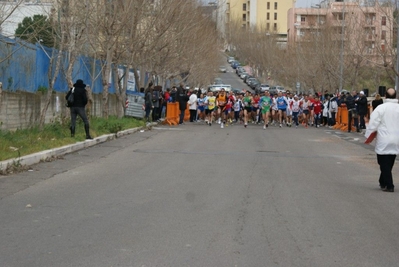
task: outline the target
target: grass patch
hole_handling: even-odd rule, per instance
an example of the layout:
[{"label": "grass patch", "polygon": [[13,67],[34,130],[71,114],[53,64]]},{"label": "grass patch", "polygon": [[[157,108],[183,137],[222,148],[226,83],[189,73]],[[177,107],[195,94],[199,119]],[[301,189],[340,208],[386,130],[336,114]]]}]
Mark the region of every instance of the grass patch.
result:
[{"label": "grass patch", "polygon": [[[78,119],[76,126],[76,133],[74,138],[70,137],[70,132],[69,128],[70,124],[69,120],[62,122],[56,122],[46,125],[44,129],[41,132],[38,127],[35,127],[28,129],[12,131],[0,131],[0,161],[23,156],[49,149],[55,148],[85,140],[85,136],[84,126],[82,120]],[[131,118],[123,118],[119,119],[115,117],[110,117],[107,119],[94,117],[90,119],[90,132],[92,137],[100,136],[105,134],[116,133],[122,130],[144,126],[145,122],[142,120]]]}]

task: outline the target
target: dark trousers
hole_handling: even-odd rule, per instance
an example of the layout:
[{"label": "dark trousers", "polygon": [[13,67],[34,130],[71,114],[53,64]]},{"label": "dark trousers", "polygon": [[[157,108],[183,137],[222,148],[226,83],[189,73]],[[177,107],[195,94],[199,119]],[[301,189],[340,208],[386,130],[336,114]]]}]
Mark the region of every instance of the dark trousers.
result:
[{"label": "dark trousers", "polygon": [[360,124],[360,129],[366,129],[365,120],[365,116],[367,115],[363,114],[359,114]]},{"label": "dark trousers", "polygon": [[148,122],[149,122],[149,117],[152,109],[152,105],[148,104],[146,104],[145,107],[145,117]]},{"label": "dark trousers", "polygon": [[357,131],[359,131],[359,127],[358,116],[356,109],[352,109],[348,110],[348,132],[350,132],[352,127],[352,117],[354,120],[354,124],[356,128]]},{"label": "dark trousers", "polygon": [[329,117],[329,126],[334,126],[336,123],[336,119],[335,121],[336,114],[335,112],[331,112],[331,117]]},{"label": "dark trousers", "polygon": [[315,126],[316,126],[320,125],[321,121],[321,114],[319,113],[320,114],[315,114],[314,117],[314,122]]},{"label": "dark trousers", "polygon": [[396,157],[396,155],[383,155],[377,154],[377,160],[380,167],[381,174],[380,175],[379,180],[380,186],[390,188],[394,188],[393,181],[392,173],[392,169],[394,165]]},{"label": "dark trousers", "polygon": [[298,117],[299,112],[295,112],[291,113],[293,114],[293,120],[296,126],[300,125],[299,124]]},{"label": "dark trousers", "polygon": [[193,121],[197,119],[196,118],[197,110],[193,110],[191,109],[189,110],[190,112],[190,122],[195,122]]},{"label": "dark trousers", "polygon": [[72,107],[70,108],[71,114],[71,126],[74,130],[76,125],[76,119],[78,115],[83,121],[85,126],[85,127],[89,127],[89,124],[87,116],[85,111],[85,107]]},{"label": "dark trousers", "polygon": [[159,107],[154,107],[152,114],[152,120],[153,122],[157,121],[159,117],[158,118],[159,112]]},{"label": "dark trousers", "polygon": [[185,112],[185,110],[180,110],[180,115],[179,124],[182,124],[184,120]]}]

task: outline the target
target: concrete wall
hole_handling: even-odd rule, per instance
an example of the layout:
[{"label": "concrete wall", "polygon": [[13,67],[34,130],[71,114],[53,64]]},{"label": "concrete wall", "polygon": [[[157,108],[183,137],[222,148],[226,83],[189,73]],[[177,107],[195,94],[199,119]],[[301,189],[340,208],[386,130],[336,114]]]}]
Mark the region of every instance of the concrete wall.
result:
[{"label": "concrete wall", "polygon": [[[14,92],[2,91],[0,88],[0,130],[12,130],[29,128],[38,124],[40,118],[40,114],[46,100],[46,94],[39,93],[19,92],[21,91]],[[51,99],[51,102],[46,115],[46,123],[49,123],[59,118],[65,117],[69,116],[69,109],[65,107],[65,93],[54,93]],[[102,95],[93,94],[93,104],[88,106],[89,109],[92,116],[101,117],[102,115]],[[109,95],[109,115],[116,115],[117,100],[115,95]]]}]

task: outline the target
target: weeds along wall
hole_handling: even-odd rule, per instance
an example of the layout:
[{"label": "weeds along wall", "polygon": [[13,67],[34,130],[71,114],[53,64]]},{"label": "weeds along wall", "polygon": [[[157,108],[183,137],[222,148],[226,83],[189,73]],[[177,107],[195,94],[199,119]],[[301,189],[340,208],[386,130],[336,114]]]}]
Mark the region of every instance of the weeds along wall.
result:
[{"label": "weeds along wall", "polygon": [[[0,130],[12,130],[29,128],[38,124],[40,117],[41,110],[43,109],[46,99],[46,94],[39,92],[35,93],[18,91],[16,92],[1,91],[0,89]],[[70,118],[69,109],[65,105],[65,93],[55,92],[52,98],[46,114],[46,123],[50,123],[65,117]],[[98,94],[93,95],[93,101],[87,105],[87,111],[90,115],[100,117],[102,116],[102,96]],[[109,115],[117,115],[116,107],[117,99],[115,95],[109,95]]]}]

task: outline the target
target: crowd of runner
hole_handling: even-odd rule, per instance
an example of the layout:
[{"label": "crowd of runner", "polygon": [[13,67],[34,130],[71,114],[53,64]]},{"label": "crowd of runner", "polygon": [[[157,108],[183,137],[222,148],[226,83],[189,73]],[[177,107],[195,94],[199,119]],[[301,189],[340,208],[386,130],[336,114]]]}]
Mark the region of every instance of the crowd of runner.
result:
[{"label": "crowd of runner", "polygon": [[[188,102],[191,109],[195,108],[197,110],[195,118],[189,121],[203,121],[210,126],[215,122],[219,124],[221,128],[230,124],[242,124],[246,128],[249,123],[256,124],[263,124],[263,129],[267,129],[271,125],[281,127],[298,127],[301,123],[304,127],[313,126],[317,127],[324,126],[328,126],[332,127],[335,123],[335,115],[338,108],[337,99],[331,95],[323,96],[322,100],[316,95],[294,95],[290,93],[283,95],[283,93],[272,95],[267,91],[261,94],[256,93],[252,93],[248,91],[244,94],[235,94],[221,89],[218,93],[210,92],[205,94],[201,93]],[[195,103],[192,102],[195,98]]]}]

